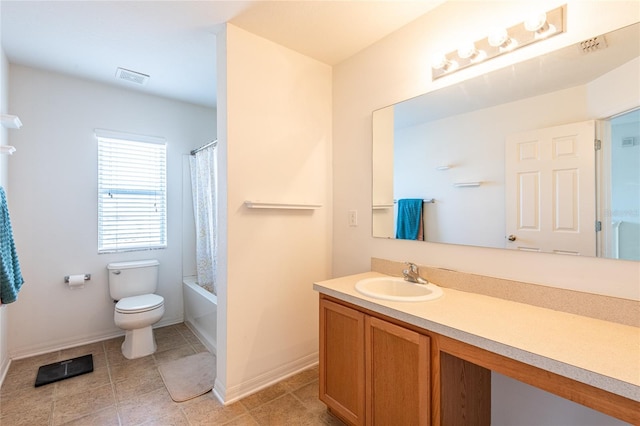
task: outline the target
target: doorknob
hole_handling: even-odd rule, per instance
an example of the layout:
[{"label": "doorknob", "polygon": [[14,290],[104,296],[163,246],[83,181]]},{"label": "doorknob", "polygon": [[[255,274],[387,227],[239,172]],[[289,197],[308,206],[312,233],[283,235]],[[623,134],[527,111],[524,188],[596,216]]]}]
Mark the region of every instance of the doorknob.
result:
[{"label": "doorknob", "polygon": [[516,236],[512,234],[508,236],[508,240],[511,242],[515,241],[516,240]]}]

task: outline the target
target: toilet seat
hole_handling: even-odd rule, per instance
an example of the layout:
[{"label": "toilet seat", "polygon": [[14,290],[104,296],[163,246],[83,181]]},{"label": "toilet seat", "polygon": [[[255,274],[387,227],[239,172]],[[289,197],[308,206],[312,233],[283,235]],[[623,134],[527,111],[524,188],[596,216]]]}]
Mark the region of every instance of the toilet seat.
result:
[{"label": "toilet seat", "polygon": [[132,314],[150,311],[158,308],[162,306],[164,302],[164,298],[156,294],[146,294],[142,295],[123,298],[115,305],[115,311],[124,314]]}]

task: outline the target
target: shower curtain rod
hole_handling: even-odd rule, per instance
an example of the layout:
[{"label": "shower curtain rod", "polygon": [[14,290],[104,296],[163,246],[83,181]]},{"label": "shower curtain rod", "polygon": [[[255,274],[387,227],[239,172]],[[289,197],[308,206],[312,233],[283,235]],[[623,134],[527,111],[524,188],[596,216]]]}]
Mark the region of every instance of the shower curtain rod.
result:
[{"label": "shower curtain rod", "polygon": [[214,140],[200,147],[195,149],[190,152],[191,155],[195,155],[198,152],[211,146],[216,146],[217,144],[217,140]]}]

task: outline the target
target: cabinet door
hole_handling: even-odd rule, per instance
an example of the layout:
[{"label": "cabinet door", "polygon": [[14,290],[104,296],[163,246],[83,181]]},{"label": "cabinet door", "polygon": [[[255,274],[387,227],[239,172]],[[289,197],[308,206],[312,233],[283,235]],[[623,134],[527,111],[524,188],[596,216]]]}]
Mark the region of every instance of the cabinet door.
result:
[{"label": "cabinet door", "polygon": [[429,337],[373,317],[367,317],[365,322],[366,372],[366,413],[367,425],[430,425],[430,373],[429,362],[430,356]]},{"label": "cabinet door", "polygon": [[320,299],[320,349],[319,374],[320,400],[328,406],[332,412],[350,423],[356,425],[363,425],[365,408],[364,397],[364,383],[365,379],[364,358],[364,314],[354,310],[326,300]]}]

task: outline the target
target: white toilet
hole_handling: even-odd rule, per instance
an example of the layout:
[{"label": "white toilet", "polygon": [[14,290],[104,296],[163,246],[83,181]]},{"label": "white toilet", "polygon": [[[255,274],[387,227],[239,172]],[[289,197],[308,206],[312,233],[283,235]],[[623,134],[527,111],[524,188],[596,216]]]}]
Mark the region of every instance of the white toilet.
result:
[{"label": "white toilet", "polygon": [[122,354],[129,359],[140,358],[154,353],[157,347],[153,336],[152,325],[158,322],[162,317],[165,310],[163,297],[153,293],[157,290],[159,262],[155,260],[143,260],[139,261],[111,263],[107,265],[109,280],[110,295],[116,301],[114,317],[115,325],[126,331],[124,343],[122,345]]}]

